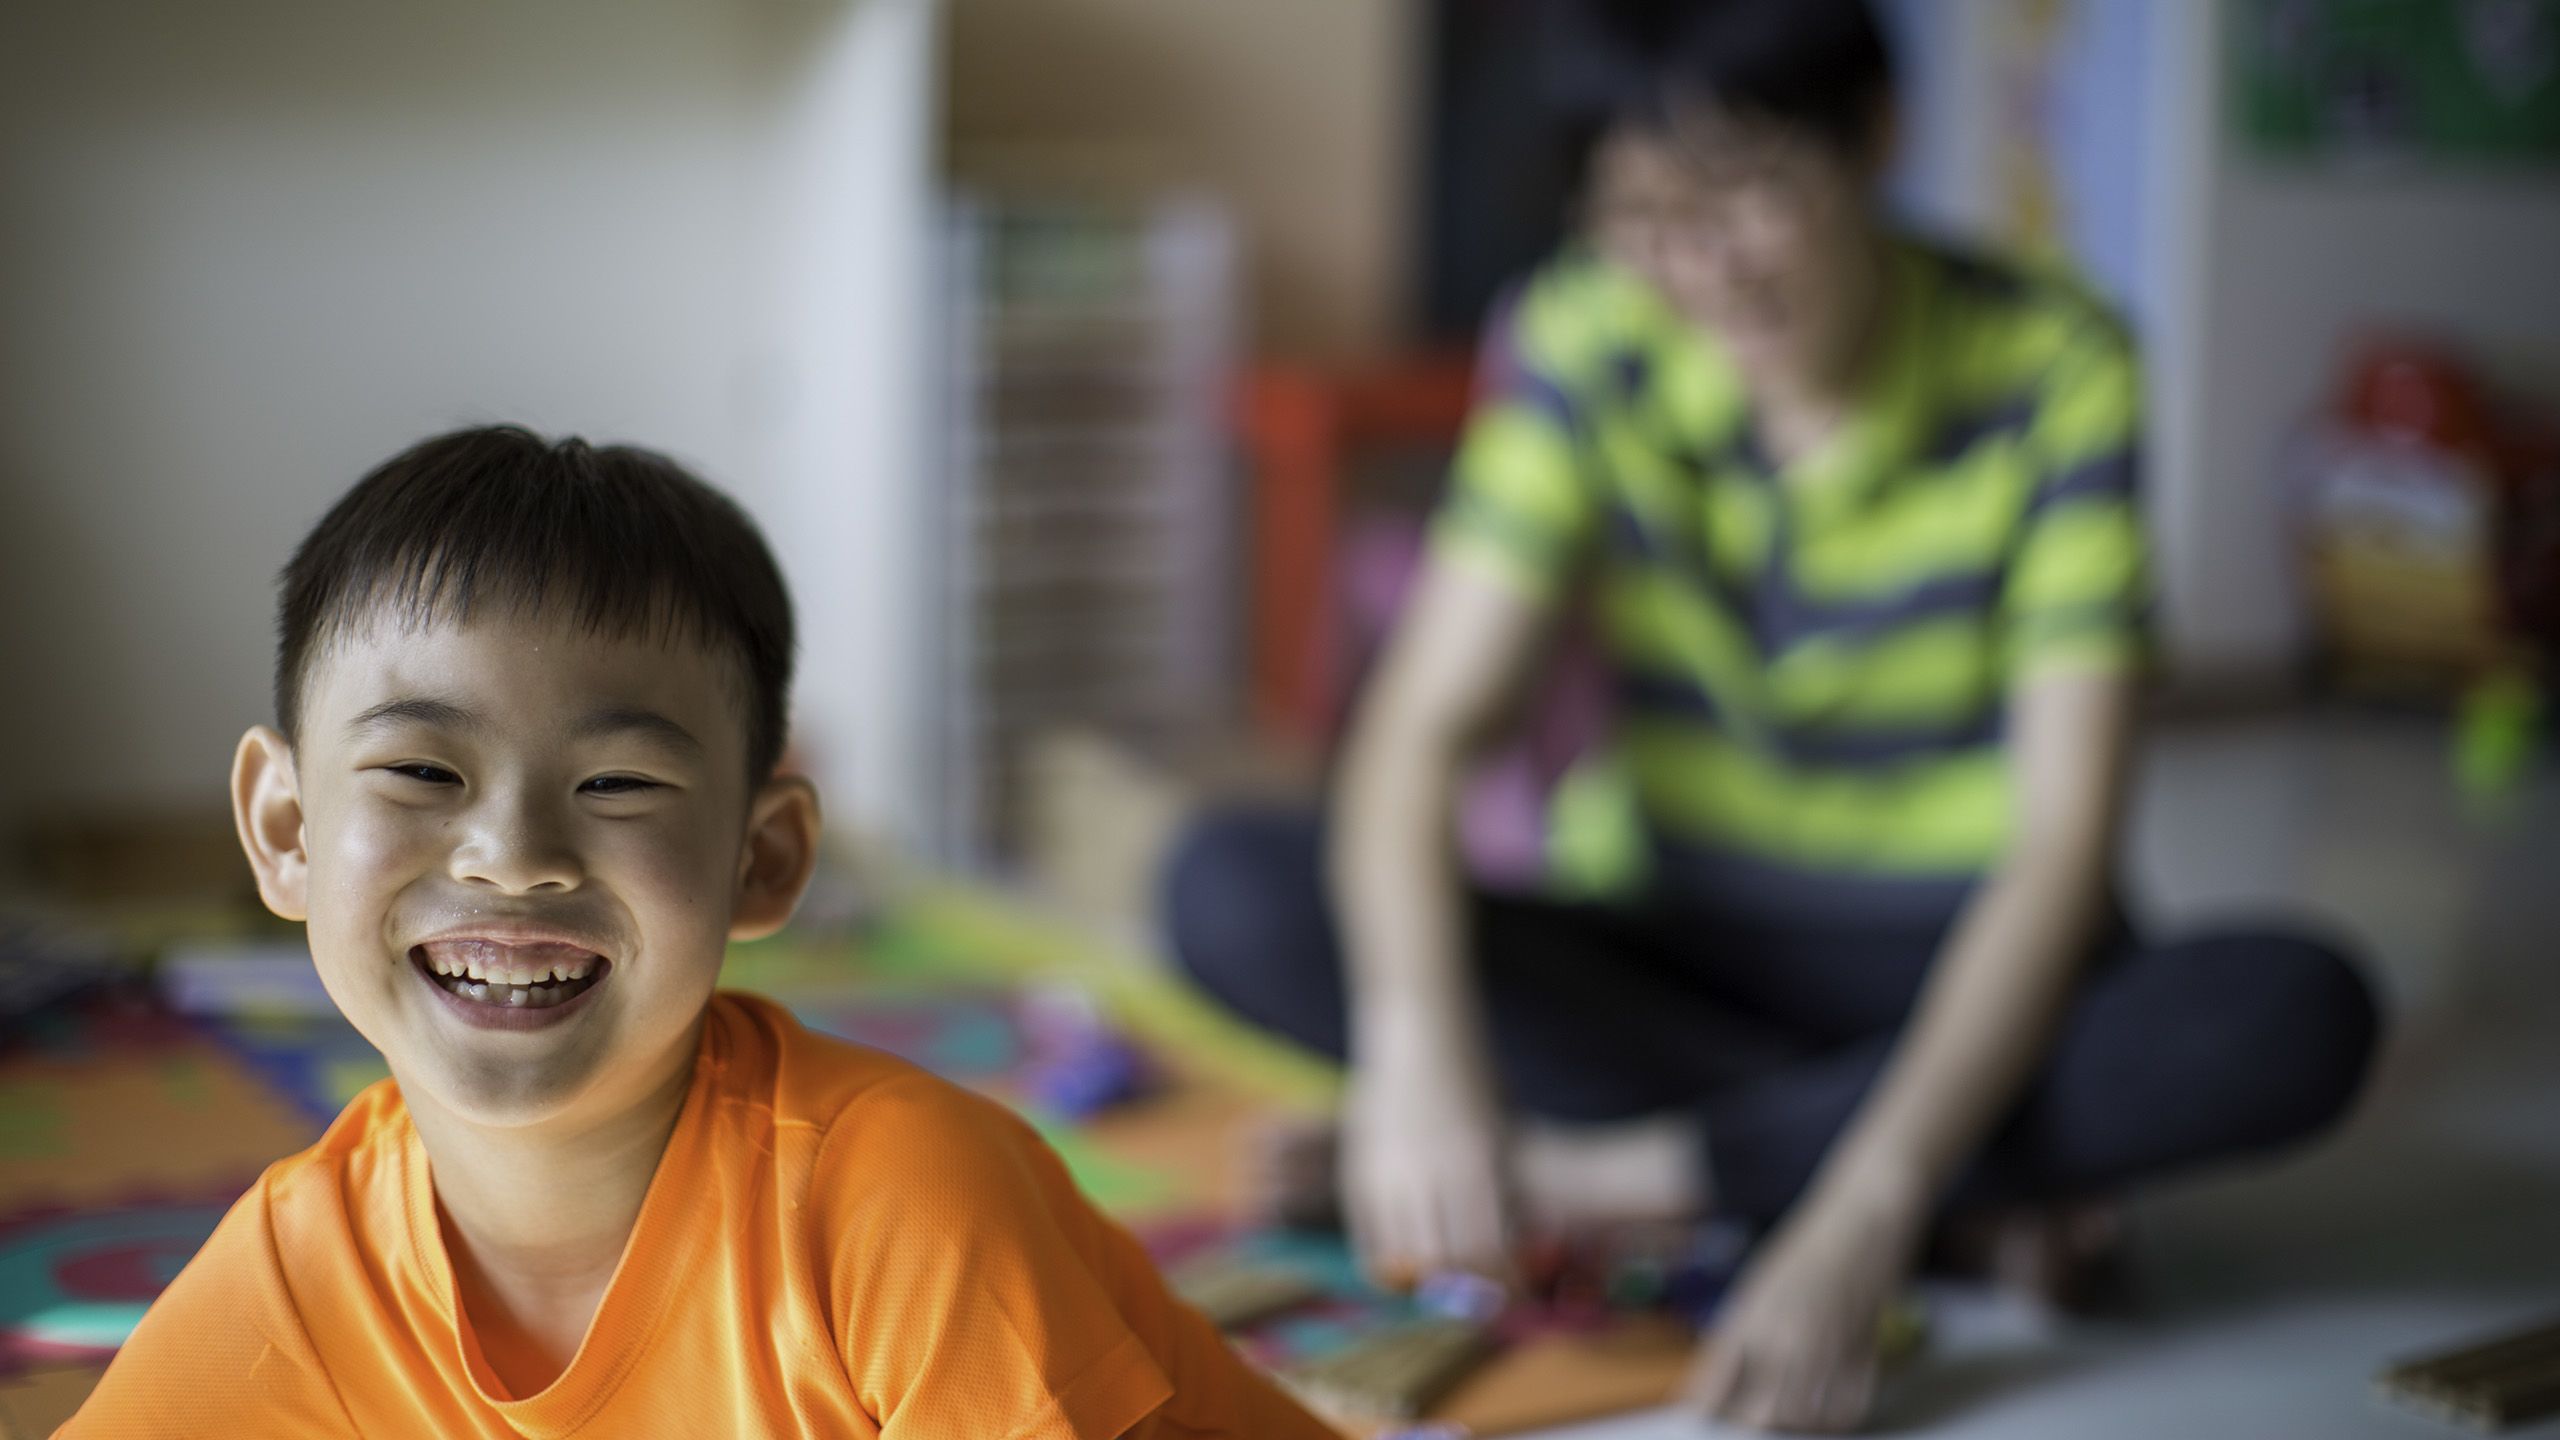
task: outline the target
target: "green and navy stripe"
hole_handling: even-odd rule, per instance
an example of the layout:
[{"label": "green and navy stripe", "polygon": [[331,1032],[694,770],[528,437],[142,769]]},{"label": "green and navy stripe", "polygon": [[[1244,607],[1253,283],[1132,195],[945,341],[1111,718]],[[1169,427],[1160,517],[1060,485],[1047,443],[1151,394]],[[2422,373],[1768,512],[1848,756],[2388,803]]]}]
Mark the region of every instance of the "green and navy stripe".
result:
[{"label": "green and navy stripe", "polygon": [[2004,729],[2008,697],[2022,678],[2065,669],[2119,669],[2140,663],[2147,629],[2146,551],[2138,509],[2138,370],[2119,324],[2068,282],[1899,243],[1885,350],[1841,434],[1787,472],[1769,461],[1731,361],[1630,274],[1580,252],[1551,261],[1497,315],[1481,393],[1434,536],[1435,553],[1547,604],[1585,593],[1617,682],[1618,749],[1665,881],[1788,908],[1938,915],[2006,851],[2012,811]]}]

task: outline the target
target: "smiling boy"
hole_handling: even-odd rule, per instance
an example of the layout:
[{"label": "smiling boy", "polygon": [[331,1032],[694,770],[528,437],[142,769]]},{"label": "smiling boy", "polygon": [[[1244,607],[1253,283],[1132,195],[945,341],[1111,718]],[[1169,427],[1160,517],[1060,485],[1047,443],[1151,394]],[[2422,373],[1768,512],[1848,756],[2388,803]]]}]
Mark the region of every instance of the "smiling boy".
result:
[{"label": "smiling boy", "polygon": [[151,1310],[64,1436],[1317,1436],[1329,1433],[1238,1361],[1203,1318],[1172,1300],[1134,1240],[1089,1207],[1033,1132],[999,1108],[890,1057],[811,1035],[770,1002],[714,990],[725,944],[780,928],[811,877],[820,823],[810,783],[778,773],[794,637],[785,586],[755,528],[733,504],[661,456],[489,427],[425,441],[360,481],[306,539],[283,575],[276,726],[250,729],[238,747],[231,788],[240,835],[268,907],[303,922],[327,992],[390,1065],[311,1148],[271,1167]]}]

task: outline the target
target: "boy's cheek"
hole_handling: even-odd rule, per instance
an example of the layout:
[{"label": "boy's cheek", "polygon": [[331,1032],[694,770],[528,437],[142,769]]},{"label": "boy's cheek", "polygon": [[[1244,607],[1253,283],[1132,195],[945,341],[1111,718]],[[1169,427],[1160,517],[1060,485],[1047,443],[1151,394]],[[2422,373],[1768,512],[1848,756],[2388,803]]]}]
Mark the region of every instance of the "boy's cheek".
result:
[{"label": "boy's cheek", "polygon": [[730,894],[729,873],[736,860],[736,846],[721,846],[718,826],[688,826],[610,855],[607,862],[613,886],[630,903],[656,912],[660,924],[681,928],[691,938],[710,937],[715,951],[725,944]]},{"label": "boy's cheek", "polygon": [[432,828],[404,823],[400,815],[361,805],[317,811],[306,824],[306,843],[310,861],[313,907],[326,907],[345,919],[347,910],[376,903],[403,880],[431,864]]}]

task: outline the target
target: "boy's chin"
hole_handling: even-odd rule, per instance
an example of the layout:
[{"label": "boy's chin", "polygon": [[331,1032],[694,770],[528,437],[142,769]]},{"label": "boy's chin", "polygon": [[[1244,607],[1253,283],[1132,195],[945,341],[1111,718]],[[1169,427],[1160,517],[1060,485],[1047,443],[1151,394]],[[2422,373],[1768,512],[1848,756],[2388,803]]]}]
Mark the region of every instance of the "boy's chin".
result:
[{"label": "boy's chin", "polygon": [[518,1057],[511,1060],[424,1052],[391,1063],[405,1099],[414,1112],[422,1099],[436,1110],[479,1128],[504,1130],[531,1128],[570,1121],[593,1110],[613,1086],[603,1066],[579,1056]]},{"label": "boy's chin", "polygon": [[578,1033],[533,1036],[491,1035],[455,1026],[448,1016],[412,1008],[396,1017],[394,1034],[377,1039],[411,1109],[428,1107],[483,1129],[520,1129],[567,1122],[612,1109],[614,1093],[647,1089],[642,1077],[616,1074],[631,1069],[627,1061],[618,1066],[601,1027],[577,1027]]}]

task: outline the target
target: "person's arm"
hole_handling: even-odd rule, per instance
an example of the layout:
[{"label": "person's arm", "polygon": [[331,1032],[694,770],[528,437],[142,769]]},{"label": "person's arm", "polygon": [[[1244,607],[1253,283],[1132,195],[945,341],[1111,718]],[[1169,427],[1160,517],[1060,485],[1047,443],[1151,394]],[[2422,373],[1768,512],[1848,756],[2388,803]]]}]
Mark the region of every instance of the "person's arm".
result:
[{"label": "person's arm", "polygon": [[2134,682],[2126,673],[2061,673],[2029,682],[2010,705],[2018,805],[2016,844],[1960,915],[1885,1071],[1796,1208],[1740,1287],[1707,1351],[1692,1393],[1706,1411],[1743,1424],[1787,1429],[1848,1429],[1865,1419],[1876,1379],[1875,1332],[1879,1311],[1908,1268],[1936,1201],[2008,1112],[2048,1050],[2106,898],[2131,746]]},{"label": "person's arm", "polygon": [[2093,314],[2050,363],[2022,449],[2037,469],[2005,575],[1999,613],[2014,808],[2010,845],[1954,925],[1885,1069],[1786,1222],[1736,1288],[1698,1374],[1693,1394],[1712,1413],[1758,1425],[1841,1429],[1864,1418],[1874,1385],[1876,1315],[1907,1269],[1935,1203],[2015,1102],[2050,1045],[2104,903],[2122,810],[2148,615],[2147,552],[2138,504],[2139,375],[2120,327]]},{"label": "person's arm", "polygon": [[1433,519],[1421,574],[1352,718],[1332,797],[1327,885],[1345,951],[1351,1072],[1344,1113],[1340,1190],[1358,1254],[1381,1279],[1464,1265],[1499,1271],[1508,1263],[1500,1111],[1474,977],[1455,814],[1464,763],[1524,688],[1596,528],[1597,510],[1568,356],[1598,353],[1599,318],[1569,263],[1540,274],[1498,305],[1486,329],[1473,407],[1452,464],[1449,492]]},{"label": "person's arm", "polygon": [[1468,567],[1433,558],[1355,714],[1335,787],[1328,877],[1345,949],[1350,1008],[1352,1089],[1345,1114],[1343,1195],[1358,1250],[1375,1271],[1394,1273],[1462,1265],[1500,1267],[1507,1248],[1499,1110],[1469,957],[1463,881],[1453,819],[1464,762],[1509,708],[1548,630],[1547,609]]},{"label": "person's arm", "polygon": [[2025,1080],[2045,1054],[2088,943],[2103,916],[2123,808],[2134,711],[2134,680],[2125,674],[2065,673],[2033,681],[2012,703],[2013,761],[2018,797],[2016,842],[2010,856],[1971,899],[1936,963],[1919,1004],[1874,1092],[1833,1150],[1816,1182],[1813,1204],[1831,1194],[1921,1208],[1945,1191],[2018,1097]]}]

